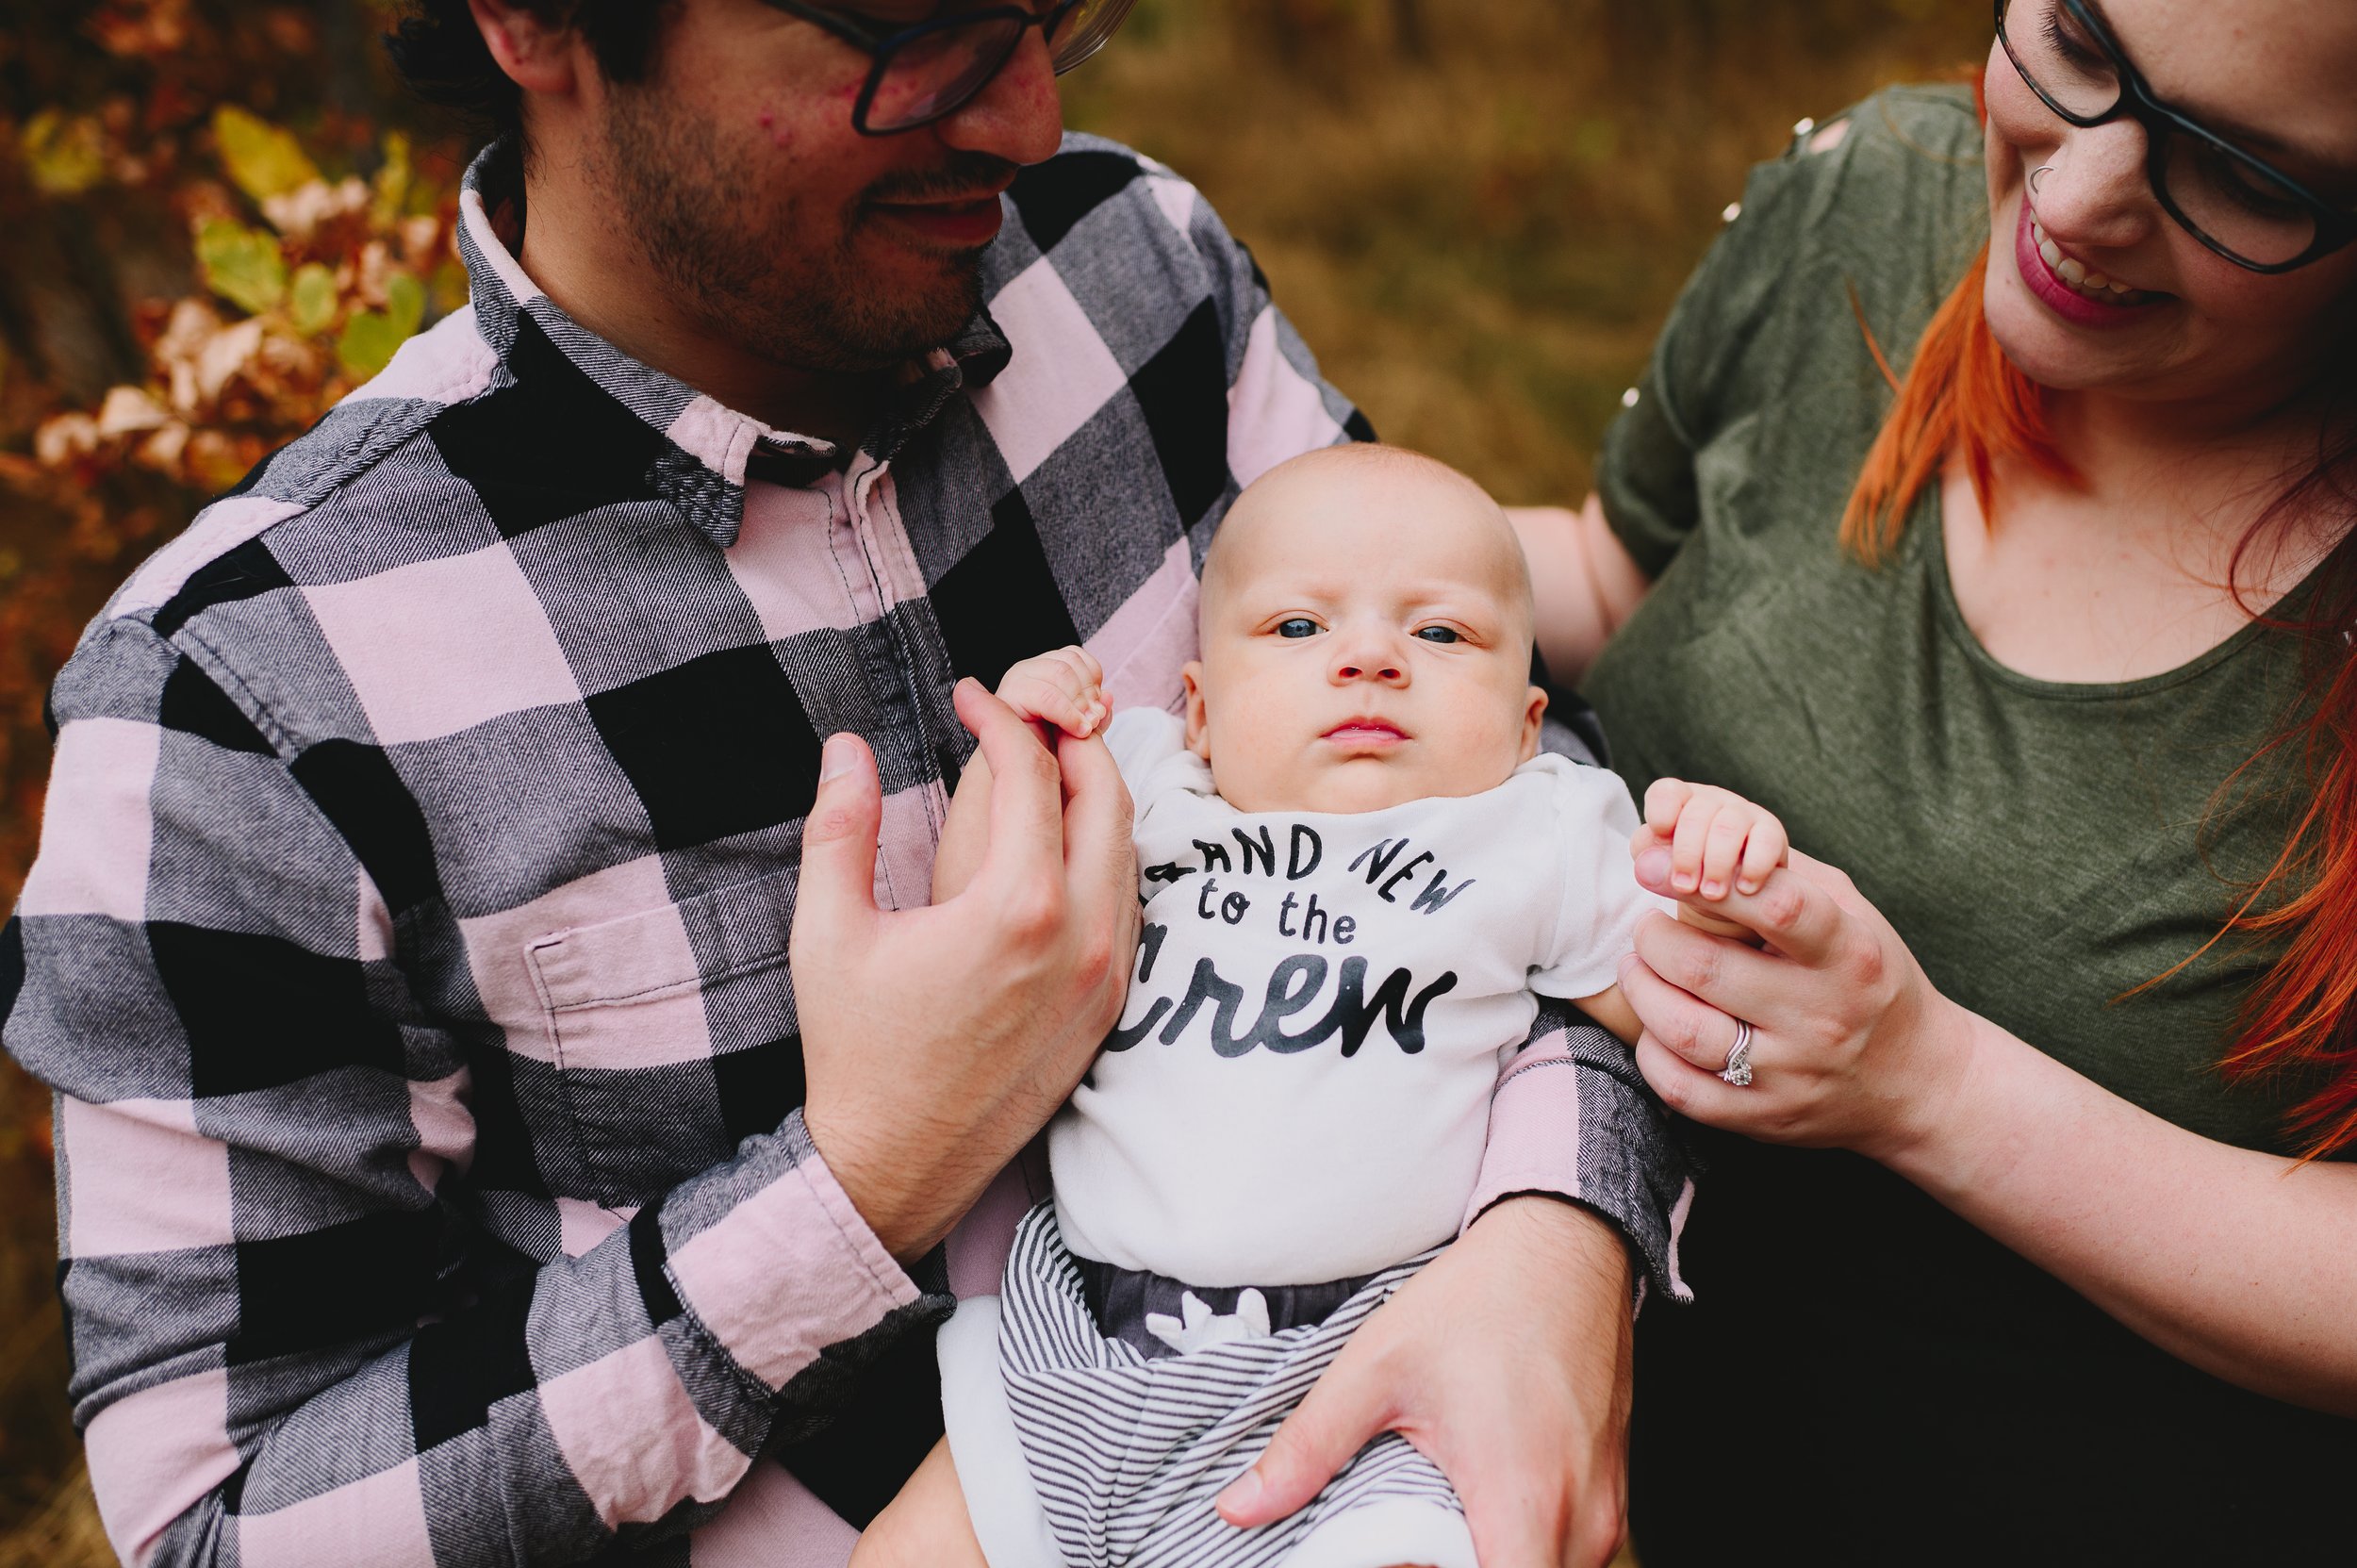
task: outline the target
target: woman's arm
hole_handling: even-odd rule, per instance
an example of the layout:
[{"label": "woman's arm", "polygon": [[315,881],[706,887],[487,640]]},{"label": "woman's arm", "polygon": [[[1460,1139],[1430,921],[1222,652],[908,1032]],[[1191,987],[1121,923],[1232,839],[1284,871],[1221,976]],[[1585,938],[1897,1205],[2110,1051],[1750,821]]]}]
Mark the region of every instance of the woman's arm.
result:
[{"label": "woman's arm", "polygon": [[[1840,872],[1799,855],[1756,895],[1733,895],[1724,906],[1769,940],[1764,952],[1657,917],[1643,926],[1621,987],[1645,1024],[1638,1064],[1667,1104],[1698,1120],[1769,1142],[1850,1148],[1881,1162],[2176,1357],[2273,1398],[2357,1415],[2357,1168],[2291,1161],[2211,1141],[2146,1112],[1937,994],[1892,929]],[[1753,1082],[1740,1090],[1718,1081],[1739,1016],[1754,1023]],[[1640,883],[1668,891],[1667,852],[1639,860]]]},{"label": "woman's arm", "polygon": [[1522,543],[1532,577],[1538,646],[1552,677],[1567,685],[1580,679],[1608,638],[1637,607],[1651,583],[1606,519],[1599,497],[1591,493],[1577,513],[1562,507],[1508,507],[1507,514]]},{"label": "woman's arm", "polygon": [[2060,1278],[2153,1344],[2203,1370],[2279,1399],[2357,1415],[2357,1168],[2294,1162],[2206,1139],[2134,1105],[1984,1019],[1958,1010],[1964,1027],[1959,1079],[1942,1124],[1892,1151],[1884,1162],[1978,1227]]}]

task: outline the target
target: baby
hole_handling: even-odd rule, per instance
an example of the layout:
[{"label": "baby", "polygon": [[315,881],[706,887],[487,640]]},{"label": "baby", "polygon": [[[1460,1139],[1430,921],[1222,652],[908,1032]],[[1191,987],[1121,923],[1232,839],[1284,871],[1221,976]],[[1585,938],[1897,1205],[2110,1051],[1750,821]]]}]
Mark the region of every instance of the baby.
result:
[{"label": "baby", "polygon": [[[861,1562],[987,1560],[993,1567],[1175,1562],[1477,1568],[1459,1504],[1440,1471],[1394,1433],[1377,1440],[1294,1520],[1246,1533],[1222,1522],[1211,1500],[1250,1461],[1354,1328],[1459,1231],[1475,1191],[1499,1066],[1526,1039],[1541,995],[1568,999],[1626,1041],[1640,1027],[1613,982],[1652,900],[1629,871],[1638,815],[1617,776],[1539,751],[1545,693],[1529,683],[1534,618],[1528,574],[1509,523],[1486,492],[1444,464],[1392,449],[1358,446],[1317,452],[1272,470],[1235,503],[1203,565],[1200,661],[1186,667],[1184,716],[1137,708],[1109,718],[1095,660],[1074,648],[1015,665],[998,694],[1026,716],[1081,738],[1102,730],[1133,797],[1144,923],[1122,1019],[1047,1137],[1054,1195],[1020,1225],[999,1299],[967,1302],[941,1337],[948,1441],[863,1542]],[[1662,788],[1652,831],[1699,863],[1704,891],[1756,885],[1786,852],[1776,821],[1723,791]],[[940,848],[936,894],[962,887],[981,857],[989,783],[979,752],[958,789]]]}]

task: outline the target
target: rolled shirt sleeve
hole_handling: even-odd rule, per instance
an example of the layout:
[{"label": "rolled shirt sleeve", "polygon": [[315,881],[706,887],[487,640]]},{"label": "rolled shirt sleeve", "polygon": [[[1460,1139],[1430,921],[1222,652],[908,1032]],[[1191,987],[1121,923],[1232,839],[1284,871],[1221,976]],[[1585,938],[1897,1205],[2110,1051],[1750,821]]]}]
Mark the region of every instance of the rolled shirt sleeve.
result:
[{"label": "rolled shirt sleeve", "polygon": [[486,1239],[468,1215],[480,1062],[418,1007],[390,954],[391,923],[365,867],[310,794],[272,724],[143,622],[121,619],[97,629],[57,685],[58,756],[41,853],[8,933],[8,1049],[57,1091],[61,1282],[74,1354],[73,1397],[108,1537],[127,1562],[281,1564],[585,1560],[622,1539],[651,1541],[708,1520],[768,1443],[823,1424],[874,1352],[947,1308],[914,1283],[864,1226],[794,1114],[573,1254],[538,1262]]},{"label": "rolled shirt sleeve", "polygon": [[1690,1165],[1665,1110],[1639,1075],[1627,1046],[1563,1003],[1545,999],[1530,1041],[1504,1067],[1492,1098],[1486,1154],[1463,1218],[1466,1227],[1505,1197],[1532,1193],[1574,1202],[1597,1213],[1620,1232],[1638,1263],[1638,1300],[1652,1288],[1679,1302],[1692,1299],[1679,1269],[1678,1241],[1694,1191]]}]

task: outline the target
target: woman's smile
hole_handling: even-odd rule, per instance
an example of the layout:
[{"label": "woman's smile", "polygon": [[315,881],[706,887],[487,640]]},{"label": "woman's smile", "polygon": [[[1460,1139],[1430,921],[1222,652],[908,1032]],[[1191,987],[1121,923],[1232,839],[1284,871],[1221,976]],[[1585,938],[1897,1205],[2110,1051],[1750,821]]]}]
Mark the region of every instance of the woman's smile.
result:
[{"label": "woman's smile", "polygon": [[2155,306],[2174,299],[2174,295],[2128,288],[2063,252],[2036,220],[2025,195],[2018,216],[2015,251],[2018,269],[2027,289],[2057,315],[2075,324],[2096,327],[2124,326],[2141,321]]}]

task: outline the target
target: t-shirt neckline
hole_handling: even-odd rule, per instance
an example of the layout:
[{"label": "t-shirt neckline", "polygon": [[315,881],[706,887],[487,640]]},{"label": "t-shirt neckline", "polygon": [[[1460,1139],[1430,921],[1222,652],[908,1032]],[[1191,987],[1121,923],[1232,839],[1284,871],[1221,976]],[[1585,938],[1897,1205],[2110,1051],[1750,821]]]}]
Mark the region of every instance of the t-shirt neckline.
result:
[{"label": "t-shirt neckline", "polygon": [[[1995,682],[2026,696],[2048,701],[2120,701],[2157,694],[2199,679],[2230,660],[2276,629],[2264,619],[2253,619],[2212,647],[2170,669],[2123,682],[2061,682],[2030,675],[2003,663],[1987,651],[1964,617],[1950,570],[1945,546],[1945,502],[1937,474],[1919,505],[1921,548],[1928,552],[1927,569],[1932,575],[1937,610],[1945,632],[1977,670]],[[2325,563],[2319,562],[2270,607],[2270,612],[2297,608],[2310,593]]]}]

